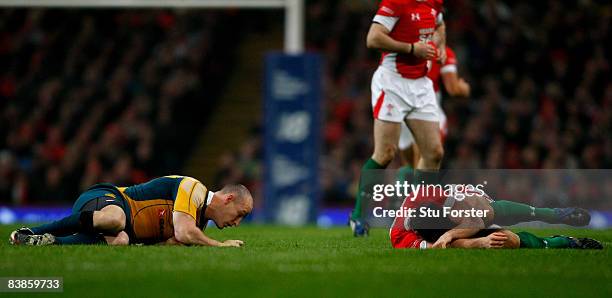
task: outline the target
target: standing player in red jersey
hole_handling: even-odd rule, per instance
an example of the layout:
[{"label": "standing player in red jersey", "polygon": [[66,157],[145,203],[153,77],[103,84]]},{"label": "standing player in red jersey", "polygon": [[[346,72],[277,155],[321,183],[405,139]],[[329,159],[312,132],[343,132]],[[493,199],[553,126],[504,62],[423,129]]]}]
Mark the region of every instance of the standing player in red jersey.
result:
[{"label": "standing player in red jersey", "polygon": [[[470,86],[463,78],[459,77],[457,67],[457,60],[454,52],[451,48],[447,46],[446,51],[447,58],[445,62],[435,61],[427,76],[431,79],[436,96],[439,109],[439,114],[440,134],[443,142],[447,132],[447,127],[446,116],[441,106],[442,92],[440,86],[440,80],[448,94],[452,97],[468,97],[470,93]],[[414,145],[414,138],[405,122],[401,127],[400,137],[398,146],[401,153],[402,165],[405,166],[400,172],[408,171],[416,167],[420,156],[418,148]]]},{"label": "standing player in red jersey", "polygon": [[[367,35],[367,48],[382,51],[381,63],[373,76],[371,85],[374,126],[374,153],[362,168],[362,177],[365,170],[385,169],[396,155],[402,123],[406,122],[414,136],[415,142],[421,150],[421,156],[417,168],[423,170],[438,171],[443,154],[443,150],[439,133],[439,110],[431,80],[426,77],[437,54],[444,60],[446,56],[444,25],[442,14],[442,0],[382,0]],[[350,219],[351,228],[355,236],[366,236],[369,230],[362,217],[362,201],[368,187],[360,181],[355,206]],[[439,45],[442,50],[438,54],[433,41],[436,30],[440,38]],[[425,181],[426,172],[422,170],[421,176]]]}]

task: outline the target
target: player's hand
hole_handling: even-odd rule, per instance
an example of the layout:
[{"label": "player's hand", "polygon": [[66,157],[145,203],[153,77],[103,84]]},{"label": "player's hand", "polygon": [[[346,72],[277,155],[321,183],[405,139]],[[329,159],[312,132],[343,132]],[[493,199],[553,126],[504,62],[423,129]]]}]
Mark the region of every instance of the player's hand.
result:
[{"label": "player's hand", "polygon": [[222,242],[220,246],[223,247],[242,247],[244,244],[244,242],[240,240],[227,240],[223,242]]},{"label": "player's hand", "polygon": [[432,248],[446,248],[449,243],[453,240],[451,235],[445,233],[433,244]]},{"label": "player's hand", "polygon": [[443,66],[446,61],[447,58],[446,47],[440,47],[438,51],[438,60]]},{"label": "player's hand", "polygon": [[501,248],[505,245],[504,244],[508,238],[506,234],[502,232],[495,232],[483,238],[486,240],[481,244],[483,244],[483,248]]},{"label": "player's hand", "polygon": [[430,44],[421,42],[415,42],[417,43],[413,43],[413,54],[417,57],[422,59],[431,60],[435,58],[436,54],[436,50],[434,46]]}]

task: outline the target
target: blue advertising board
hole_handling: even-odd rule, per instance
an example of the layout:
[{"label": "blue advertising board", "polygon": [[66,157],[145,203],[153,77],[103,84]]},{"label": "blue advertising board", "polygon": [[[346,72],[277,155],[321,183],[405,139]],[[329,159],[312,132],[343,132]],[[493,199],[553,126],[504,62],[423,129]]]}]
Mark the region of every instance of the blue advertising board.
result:
[{"label": "blue advertising board", "polygon": [[266,221],[288,225],[301,225],[315,222],[320,189],[319,184],[318,166],[320,149],[321,111],[321,57],[315,54],[289,55],[278,53],[271,53],[266,56],[264,92],[264,211]]}]

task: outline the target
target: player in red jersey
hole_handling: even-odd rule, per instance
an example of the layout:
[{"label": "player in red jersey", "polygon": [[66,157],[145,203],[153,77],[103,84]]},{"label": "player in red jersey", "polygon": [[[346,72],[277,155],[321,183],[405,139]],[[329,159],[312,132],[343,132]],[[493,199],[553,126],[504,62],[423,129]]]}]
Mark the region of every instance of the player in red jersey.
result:
[{"label": "player in red jersey", "polygon": [[[457,67],[458,63],[454,51],[447,45],[446,50],[447,58],[445,62],[435,61],[431,69],[427,75],[433,83],[433,87],[435,92],[439,108],[439,113],[440,135],[443,142],[447,133],[447,127],[446,116],[441,105],[442,91],[441,93],[440,82],[444,85],[445,89],[450,96],[455,97],[468,97],[470,93],[470,86],[463,78],[459,77]],[[401,153],[402,163],[403,166],[409,166],[404,171],[416,167],[420,156],[418,148],[413,145],[414,139],[406,123],[402,124],[399,142],[398,146]]]},{"label": "player in red jersey", "polygon": [[[395,218],[390,229],[390,238],[393,248],[416,248],[420,249],[435,248],[563,248],[586,249],[600,249],[604,247],[597,240],[586,238],[576,238],[564,236],[540,237],[527,232],[521,232],[515,233],[500,227],[495,223],[515,224],[521,222],[538,220],[553,223],[560,223],[572,225],[586,225],[590,219],[587,211],[579,208],[537,208],[525,205],[533,211],[527,218],[516,214],[510,215],[494,213],[500,211],[499,206],[509,201],[493,201],[488,195],[474,191],[462,191],[463,200],[437,195],[428,196],[419,194],[405,198],[401,206],[400,210],[425,208],[438,209],[445,207],[458,210],[476,207],[476,209],[486,211],[486,216],[479,218],[458,218],[448,219],[444,218],[408,217],[402,212]],[[552,211],[552,216],[547,215],[547,211]]]},{"label": "player in red jersey", "polygon": [[[443,150],[439,133],[438,110],[439,110],[431,80],[426,76],[432,66],[432,60],[438,55],[445,60],[444,22],[442,15],[442,0],[382,0],[367,35],[367,48],[382,51],[381,63],[373,76],[371,85],[374,126],[374,153],[362,168],[362,176],[363,171],[386,168],[396,154],[402,123],[406,122],[413,133],[416,143],[421,150],[421,157],[417,169],[438,171],[443,154]],[[360,181],[355,208],[350,219],[351,227],[355,236],[367,235],[367,227],[362,220],[362,201],[367,187]],[[442,50],[438,53],[433,41],[437,29],[440,39],[439,43]]]}]

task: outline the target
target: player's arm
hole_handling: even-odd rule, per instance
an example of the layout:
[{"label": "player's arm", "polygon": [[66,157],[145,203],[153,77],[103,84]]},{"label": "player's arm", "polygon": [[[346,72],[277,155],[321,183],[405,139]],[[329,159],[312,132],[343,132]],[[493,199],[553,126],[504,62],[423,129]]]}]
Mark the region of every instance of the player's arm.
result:
[{"label": "player's arm", "polygon": [[419,42],[409,43],[398,41],[389,36],[390,30],[380,23],[374,22],[369,29],[366,40],[366,44],[369,49],[374,49],[389,52],[413,55],[422,59],[433,59],[435,56],[435,50],[433,46],[429,44]]},{"label": "player's arm", "polygon": [[436,30],[434,34],[434,42],[437,46],[439,50],[438,60],[443,64],[446,63],[447,56],[446,49],[446,27],[441,13],[437,16],[436,26]]},{"label": "player's arm", "polygon": [[505,244],[509,237],[503,232],[499,231],[490,234],[484,237],[463,239],[457,239],[451,242],[449,246],[453,248],[504,248]]},{"label": "player's arm", "polygon": [[458,225],[444,233],[432,246],[434,248],[445,248],[453,241],[457,239],[461,239],[470,238],[481,230],[484,226],[484,222],[482,218],[470,217],[463,217],[459,218],[454,218],[453,221],[457,222]]},{"label": "player's arm", "polygon": [[452,96],[463,97],[468,97],[470,94],[471,87],[465,80],[459,77],[456,71],[452,71],[450,72],[442,72],[441,75],[444,87],[448,94]]},{"label": "player's arm", "polygon": [[195,219],[191,215],[178,211],[173,212],[174,238],[179,242],[188,245],[214,246],[219,247],[241,247],[244,243],[240,240],[228,240],[221,242],[206,236],[196,225]]},{"label": "player's arm", "polygon": [[[481,217],[461,216],[456,217],[451,217],[450,219],[456,226],[445,233],[431,246],[434,248],[446,248],[449,244],[455,240],[469,238],[473,236],[485,227],[484,221]],[[453,209],[458,210],[469,210],[473,206],[464,200],[458,201],[458,200],[453,203]]]},{"label": "player's arm", "polygon": [[470,228],[466,228],[456,227],[444,233],[432,246],[432,248],[447,248],[448,245],[455,240],[467,238],[471,237],[477,233],[481,229]]}]

